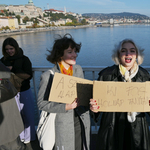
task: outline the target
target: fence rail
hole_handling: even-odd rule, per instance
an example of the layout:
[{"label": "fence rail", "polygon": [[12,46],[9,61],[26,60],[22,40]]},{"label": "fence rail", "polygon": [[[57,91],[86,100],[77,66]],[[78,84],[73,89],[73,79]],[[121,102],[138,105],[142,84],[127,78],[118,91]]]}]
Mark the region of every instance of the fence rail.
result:
[{"label": "fence rail", "polygon": [[[96,80],[98,76],[98,72],[107,67],[108,66],[82,66],[83,72],[84,72],[84,76],[86,76],[86,74],[90,72],[92,74],[91,78],[85,78],[91,80]],[[48,70],[52,68],[52,66],[34,66],[32,70],[33,70],[33,87],[36,101],[37,99],[37,91],[38,93],[37,88],[38,90],[36,83],[36,73],[38,72],[43,73],[43,72]],[[93,126],[92,124],[91,129],[92,134],[97,134],[99,127],[98,125],[97,127],[97,123],[93,122]],[[144,68],[150,73],[150,66],[141,66]],[[39,84],[38,82],[37,84]],[[39,117],[39,114],[38,115]]]},{"label": "fence rail", "polygon": [[[107,67],[108,66],[82,66],[82,67],[84,74],[84,76],[87,72],[91,72],[92,73],[92,77],[88,80],[96,80],[97,79],[96,76],[97,75],[96,72],[98,72],[103,69]],[[37,98],[37,91],[38,93],[36,86],[35,76],[36,72],[42,72],[42,73],[47,70],[52,68],[52,66],[33,66],[33,70],[32,68],[33,72],[33,84],[35,96],[36,100]],[[149,72],[150,72],[150,66],[141,66],[144,68]]]}]

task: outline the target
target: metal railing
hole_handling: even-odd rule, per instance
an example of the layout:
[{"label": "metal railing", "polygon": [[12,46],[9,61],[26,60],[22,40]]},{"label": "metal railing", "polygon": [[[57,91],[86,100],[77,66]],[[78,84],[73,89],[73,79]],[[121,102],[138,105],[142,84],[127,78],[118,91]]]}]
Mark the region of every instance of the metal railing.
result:
[{"label": "metal railing", "polygon": [[[107,67],[108,66],[82,66],[83,71],[86,79],[93,80],[94,80],[98,79],[96,77],[98,76],[98,72]],[[33,66],[33,84],[34,92],[36,100],[37,100],[37,91],[38,93],[36,86],[37,88],[36,82],[36,78],[35,76],[36,72],[40,72],[43,73],[43,72],[48,70],[52,68],[52,66]],[[150,72],[150,66],[141,66],[144,68],[149,72]],[[86,78],[86,73],[90,73],[89,72],[93,74],[88,78],[88,77]]]},{"label": "metal railing", "polygon": [[[97,80],[98,75],[98,71],[99,72],[103,69],[107,67],[108,66],[82,66],[83,71],[84,73],[85,79],[93,80]],[[43,72],[48,70],[52,68],[52,66],[34,66],[32,70],[33,70],[33,87],[35,96],[35,100],[37,100],[37,96],[38,90],[37,86],[39,85],[40,79],[39,81],[36,85],[37,78],[36,80],[36,73],[38,72],[43,73]],[[94,122],[94,126],[93,124],[91,127],[92,134],[97,134],[99,128],[100,127],[96,125],[98,124]],[[144,68],[150,73],[150,66],[141,66]],[[91,77],[90,75],[86,76],[87,73],[91,73]]]}]

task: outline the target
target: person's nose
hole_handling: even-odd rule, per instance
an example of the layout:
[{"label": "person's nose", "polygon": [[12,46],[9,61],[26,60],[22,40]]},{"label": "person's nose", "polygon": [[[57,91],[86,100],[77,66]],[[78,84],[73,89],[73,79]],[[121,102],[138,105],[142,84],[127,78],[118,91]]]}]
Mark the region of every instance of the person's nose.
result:
[{"label": "person's nose", "polygon": [[127,56],[131,53],[129,51],[126,51],[126,56]]},{"label": "person's nose", "polygon": [[74,50],[73,55],[75,57],[77,57],[77,54]]}]

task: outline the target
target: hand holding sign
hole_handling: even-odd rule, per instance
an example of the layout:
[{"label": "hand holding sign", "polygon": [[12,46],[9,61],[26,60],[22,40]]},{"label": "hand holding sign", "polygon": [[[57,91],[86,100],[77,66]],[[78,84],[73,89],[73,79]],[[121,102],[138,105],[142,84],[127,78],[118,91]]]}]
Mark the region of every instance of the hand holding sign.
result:
[{"label": "hand holding sign", "polygon": [[90,99],[90,110],[96,113],[97,113],[99,108],[101,107],[97,105],[97,101],[93,99]]},{"label": "hand holding sign", "polygon": [[79,106],[79,99],[77,98],[70,104],[66,104],[66,110],[69,110],[74,109]]}]

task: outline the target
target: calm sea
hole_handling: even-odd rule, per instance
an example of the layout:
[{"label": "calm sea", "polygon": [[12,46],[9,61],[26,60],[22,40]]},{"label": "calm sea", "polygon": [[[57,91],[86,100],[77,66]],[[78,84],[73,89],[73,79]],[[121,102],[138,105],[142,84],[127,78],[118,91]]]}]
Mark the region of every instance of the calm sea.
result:
[{"label": "calm sea", "polygon": [[[130,38],[134,40],[138,45],[145,49],[145,59],[143,65],[150,65],[150,58],[149,60],[150,54],[150,25],[122,25],[124,26],[104,27],[96,27],[77,29],[60,30],[35,33],[31,33],[22,35],[19,35],[11,36],[17,40],[20,46],[24,50],[24,54],[28,56],[29,57],[31,61],[33,66],[53,66],[53,64],[49,63],[46,59],[46,54],[48,54],[47,49],[51,49],[54,39],[57,38],[57,34],[63,35],[66,33],[70,33],[77,42],[81,42],[82,44],[81,50],[78,56],[77,60],[77,64],[79,64],[82,66],[106,66],[111,65],[114,63],[111,59],[112,50],[113,50],[115,44],[122,40],[126,38]],[[2,47],[3,40],[7,37],[0,37],[0,47]],[[1,49],[0,51],[0,56],[2,56]]]}]

